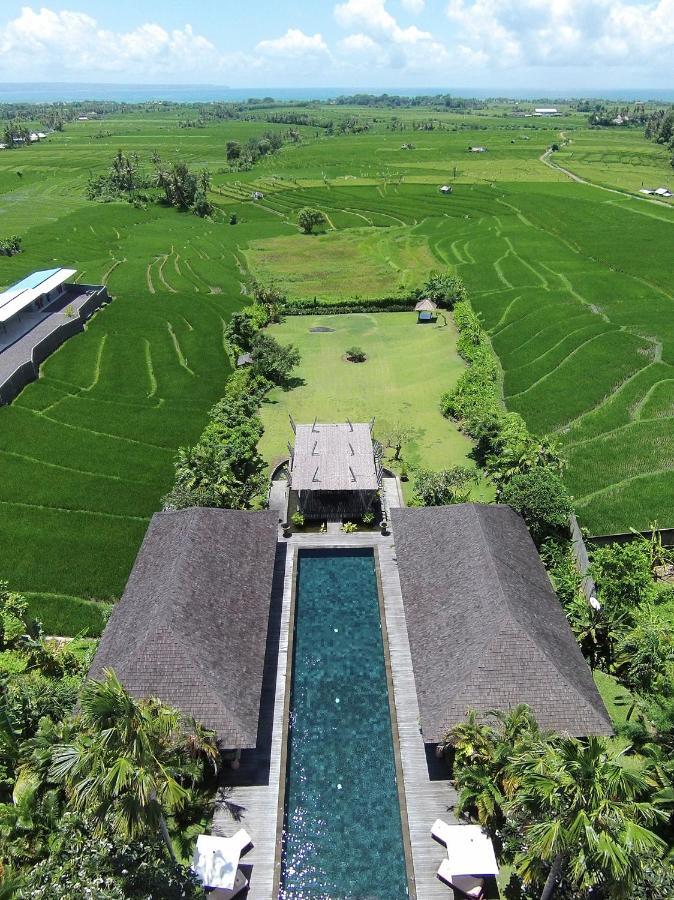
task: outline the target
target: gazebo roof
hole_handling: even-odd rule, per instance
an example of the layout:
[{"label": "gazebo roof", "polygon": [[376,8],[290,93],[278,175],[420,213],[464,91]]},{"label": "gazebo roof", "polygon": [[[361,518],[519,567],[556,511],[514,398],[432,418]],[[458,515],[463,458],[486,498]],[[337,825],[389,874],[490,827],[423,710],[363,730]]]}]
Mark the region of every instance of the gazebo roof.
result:
[{"label": "gazebo roof", "polygon": [[370,423],[320,423],[296,425],[295,440],[291,470],[291,488],[296,491],[352,491],[377,490],[379,485]]},{"label": "gazebo roof", "polygon": [[424,298],[418,302],[415,306],[415,311],[431,311],[437,309],[437,304],[429,298]]}]

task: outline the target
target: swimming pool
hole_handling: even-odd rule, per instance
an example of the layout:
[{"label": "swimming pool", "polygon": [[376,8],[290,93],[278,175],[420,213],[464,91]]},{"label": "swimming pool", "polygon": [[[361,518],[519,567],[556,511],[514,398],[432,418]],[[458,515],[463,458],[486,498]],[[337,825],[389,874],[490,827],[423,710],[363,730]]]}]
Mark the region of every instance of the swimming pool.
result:
[{"label": "swimming pool", "polygon": [[403,900],[408,896],[406,871],[374,555],[372,550],[299,550],[297,562],[293,664],[286,773],[285,810],[280,897],[306,900],[354,898],[365,900]]}]

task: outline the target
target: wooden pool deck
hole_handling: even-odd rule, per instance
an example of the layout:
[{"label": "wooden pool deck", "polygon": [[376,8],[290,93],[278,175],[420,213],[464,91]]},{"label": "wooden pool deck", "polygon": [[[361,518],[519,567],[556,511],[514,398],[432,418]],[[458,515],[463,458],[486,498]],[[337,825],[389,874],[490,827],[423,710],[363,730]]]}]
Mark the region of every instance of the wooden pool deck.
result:
[{"label": "wooden pool deck", "polygon": [[435,759],[428,761],[419,728],[419,712],[396,558],[393,536],[362,532],[354,534],[295,534],[289,539],[279,541],[263,694],[259,749],[242,757],[241,768],[229,776],[227,792],[214,817],[214,833],[228,835],[243,827],[250,832],[255,847],[241,859],[241,866],[250,879],[249,900],[274,900],[274,880],[277,857],[277,840],[282,814],[279,805],[286,691],[289,687],[288,646],[295,555],[299,548],[376,548],[383,596],[398,730],[397,736],[403,777],[416,899],[424,900],[452,900],[453,892],[436,878],[436,871],[446,851],[430,837],[431,824],[439,817],[453,822],[452,808],[456,798],[445,772],[438,771]]}]

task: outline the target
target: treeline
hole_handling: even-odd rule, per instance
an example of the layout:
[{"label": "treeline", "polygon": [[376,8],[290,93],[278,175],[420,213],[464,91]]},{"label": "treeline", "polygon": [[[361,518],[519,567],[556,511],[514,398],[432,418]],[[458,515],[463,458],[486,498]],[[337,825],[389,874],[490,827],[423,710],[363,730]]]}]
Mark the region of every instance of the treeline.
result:
[{"label": "treeline", "polygon": [[[645,132],[646,138],[664,145],[674,154],[674,107],[657,110],[650,115],[646,123]],[[670,161],[674,167],[674,155],[673,155]]]},{"label": "treeline", "polygon": [[164,509],[180,509],[194,506],[241,509],[250,509],[259,504],[266,493],[265,463],[258,450],[258,443],[264,431],[259,414],[259,407],[267,393],[276,385],[289,386],[291,374],[300,361],[299,351],[292,345],[282,345],[264,330],[266,325],[278,320],[284,297],[274,289],[253,284],[254,307],[233,314],[225,334],[234,365],[240,355],[245,354],[249,361],[247,366],[239,368],[227,381],[224,396],[210,411],[208,424],[195,446],[179,448],[175,464],[175,484],[163,501]]},{"label": "treeline", "polygon": [[385,94],[375,95],[358,93],[354,95],[345,95],[337,97],[332,103],[345,106],[381,107],[396,108],[431,107],[440,107],[451,110],[483,109],[487,107],[487,102],[473,98],[457,98],[450,95],[420,95],[412,97]]},{"label": "treeline", "polygon": [[120,149],[115,156],[107,173],[89,178],[87,189],[87,199],[108,202],[123,199],[140,206],[157,201],[181,210],[190,210],[200,217],[210,216],[215,209],[208,197],[211,183],[209,170],[205,169],[194,172],[183,162],[165,163],[157,153],[152,156],[154,171],[144,169],[137,154],[127,154]]},{"label": "treeline", "polygon": [[296,125],[318,128],[332,129],[334,126],[332,119],[319,118],[308,113],[292,112],[282,112],[268,113],[265,117],[266,121],[270,123]]},{"label": "treeline", "polygon": [[253,136],[244,143],[235,140],[231,140],[226,143],[226,157],[232,171],[248,171],[261,158],[277,152],[287,143],[299,143],[301,139],[299,132],[291,128],[283,132],[269,130],[262,133],[259,137]]},{"label": "treeline", "polygon": [[643,126],[650,116],[643,104],[609,106],[598,103],[588,118],[588,126],[615,127]]}]

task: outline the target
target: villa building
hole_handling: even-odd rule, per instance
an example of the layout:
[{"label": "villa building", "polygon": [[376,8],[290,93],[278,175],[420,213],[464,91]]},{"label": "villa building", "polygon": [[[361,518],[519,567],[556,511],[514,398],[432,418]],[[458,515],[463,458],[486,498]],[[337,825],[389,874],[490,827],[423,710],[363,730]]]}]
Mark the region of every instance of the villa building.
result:
[{"label": "villa building", "polygon": [[[233,768],[222,769],[227,802],[217,804],[211,833],[226,838],[242,826],[252,848],[244,863],[249,900],[270,900],[320,888],[322,896],[343,896],[330,885],[344,885],[350,896],[375,896],[385,869],[387,896],[445,900],[452,895],[437,875],[441,854],[431,832],[438,819],[458,825],[452,811],[457,799],[446,763],[433,749],[472,708],[482,715],[528,703],[542,728],[579,736],[612,734],[610,719],[522,518],[508,506],[472,504],[406,509],[390,506],[391,535],[306,532],[280,538],[277,512],[193,508],[154,515],[123,595],[111,615],[89,673],[95,679],[111,668],[134,697],[157,697],[214,731]],[[298,425],[290,476],[307,509],[330,502],[332,494],[369,497],[379,487],[378,459],[368,423]]]},{"label": "villa building", "polygon": [[98,679],[105,669],[113,669],[128,691],[135,697],[158,697],[214,731],[222,749],[239,750],[256,747],[266,643],[277,537],[277,517],[270,511],[252,512],[199,508],[154,514],[121,600],[116,604],[91,667],[90,676]]},{"label": "villa building", "polygon": [[612,734],[611,721],[523,519],[507,505],[465,504],[452,506],[393,510],[392,521],[424,742],[437,745],[451,727],[464,720],[469,709],[483,714],[492,709],[507,710],[524,703],[530,706],[541,728],[579,736]]}]

